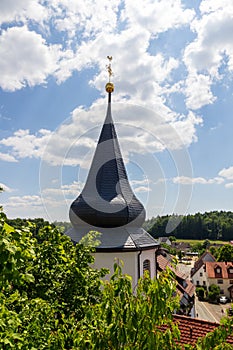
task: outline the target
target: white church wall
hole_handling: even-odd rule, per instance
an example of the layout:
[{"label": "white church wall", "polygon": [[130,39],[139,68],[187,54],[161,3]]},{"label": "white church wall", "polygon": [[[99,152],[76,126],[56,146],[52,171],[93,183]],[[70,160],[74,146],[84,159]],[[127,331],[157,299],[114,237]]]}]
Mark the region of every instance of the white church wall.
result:
[{"label": "white church wall", "polygon": [[137,285],[138,277],[139,279],[138,272],[138,258],[139,256],[140,268],[140,277],[144,276],[143,275],[143,263],[146,259],[150,261],[150,274],[151,278],[155,277],[156,272],[155,265],[156,267],[155,254],[155,249],[149,249],[151,250],[146,250],[139,252],[140,251],[128,252],[103,252],[94,254],[95,260],[94,268],[99,269],[103,267],[107,268],[111,271],[105,278],[109,280],[114,270],[113,266],[116,261],[118,262],[123,261],[122,272],[127,274],[132,277],[132,283],[133,289]]},{"label": "white church wall", "polygon": [[100,253],[94,253],[95,261],[94,267],[98,269],[99,269],[104,267],[109,269],[110,273],[106,276],[106,279],[110,279],[110,276],[113,274],[114,270],[114,263],[123,261],[123,263],[122,272],[127,274],[131,276],[132,278],[132,285],[134,288],[137,283],[138,275],[138,252],[102,252]]}]

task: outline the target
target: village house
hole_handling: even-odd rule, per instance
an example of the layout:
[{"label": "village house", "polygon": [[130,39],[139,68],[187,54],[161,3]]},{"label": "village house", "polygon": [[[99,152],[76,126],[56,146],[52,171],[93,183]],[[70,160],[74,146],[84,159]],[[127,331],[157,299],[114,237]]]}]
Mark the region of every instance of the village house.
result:
[{"label": "village house", "polygon": [[206,267],[207,287],[208,289],[210,285],[214,284],[219,286],[220,288],[220,293],[231,299],[233,299],[233,263],[231,262],[206,262],[205,269]]},{"label": "village house", "polygon": [[157,255],[157,266],[158,272],[164,271],[168,266],[172,271],[174,274],[174,279],[175,279],[177,283],[176,288],[176,292],[180,299],[180,308],[179,313],[183,314],[184,315],[191,315],[194,304],[195,294],[195,287],[193,283],[189,280],[187,278],[185,274],[181,272],[171,264],[171,260],[169,257],[165,257],[161,255]]},{"label": "village house", "polygon": [[201,258],[202,262],[198,260],[198,263],[191,272],[191,277],[192,281],[195,286],[202,286],[208,289],[212,284],[216,285],[220,287],[220,294],[225,295],[228,299],[233,299],[233,263],[231,262],[204,261],[205,259]]}]

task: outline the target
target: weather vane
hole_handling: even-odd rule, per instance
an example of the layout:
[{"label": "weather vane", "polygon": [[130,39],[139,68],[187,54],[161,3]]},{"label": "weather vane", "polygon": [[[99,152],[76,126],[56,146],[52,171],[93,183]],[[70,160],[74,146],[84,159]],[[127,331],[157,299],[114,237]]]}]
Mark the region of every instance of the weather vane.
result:
[{"label": "weather vane", "polygon": [[113,76],[113,74],[111,66],[112,56],[107,56],[108,61],[109,59],[109,63],[106,67],[109,75],[109,83],[111,79],[111,76]]},{"label": "weather vane", "polygon": [[107,56],[108,61],[109,59],[109,63],[106,67],[109,75],[109,81],[106,85],[105,87],[106,91],[109,93],[109,97],[110,95],[114,90],[114,85],[111,81],[111,76],[112,78],[113,74],[111,66],[112,56]]}]

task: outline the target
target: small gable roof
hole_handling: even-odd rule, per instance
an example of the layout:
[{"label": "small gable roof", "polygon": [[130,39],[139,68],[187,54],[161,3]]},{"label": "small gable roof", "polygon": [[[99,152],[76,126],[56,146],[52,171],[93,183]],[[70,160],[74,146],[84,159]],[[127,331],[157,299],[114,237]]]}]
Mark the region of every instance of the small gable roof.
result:
[{"label": "small gable roof", "polygon": [[203,253],[198,260],[194,263],[194,267],[191,271],[191,278],[205,263],[206,262],[215,262],[216,260],[214,256],[208,251],[207,251]]}]

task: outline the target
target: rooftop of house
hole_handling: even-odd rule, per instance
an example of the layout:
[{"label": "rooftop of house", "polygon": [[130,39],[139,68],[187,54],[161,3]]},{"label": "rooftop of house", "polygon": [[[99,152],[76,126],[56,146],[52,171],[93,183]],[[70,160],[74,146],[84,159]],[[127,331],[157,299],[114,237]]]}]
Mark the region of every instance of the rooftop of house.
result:
[{"label": "rooftop of house", "polygon": [[[196,344],[198,339],[204,337],[208,333],[212,331],[218,327],[220,327],[220,324],[203,320],[197,318],[193,318],[181,315],[174,315],[174,322],[177,323],[180,331],[180,338],[179,343],[182,344],[188,344],[192,345]],[[227,341],[229,344],[233,344],[233,337],[229,337],[228,336]]]},{"label": "rooftop of house", "polygon": [[194,267],[191,271],[191,278],[205,263],[205,262],[209,261],[210,262],[214,262],[216,261],[215,257],[209,252],[207,251],[205,252],[204,252],[196,262],[195,261]]},{"label": "rooftop of house", "polygon": [[168,259],[161,255],[158,255],[157,258],[158,268],[161,272],[162,271],[166,269],[166,267],[168,267],[172,270],[176,277],[177,284],[177,288],[178,294],[182,297],[184,293],[187,293],[189,297],[193,297],[195,291],[195,287],[191,281],[186,278],[186,274],[183,273],[174,267]]},{"label": "rooftop of house", "polygon": [[172,241],[171,247],[176,249],[177,250],[185,251],[189,250],[191,246],[190,247],[190,243],[184,242],[178,242],[174,241],[173,243]]},{"label": "rooftop of house", "polygon": [[231,262],[207,262],[205,263],[206,267],[206,272],[208,277],[211,278],[216,278],[229,279],[229,278],[233,279],[233,263]]}]

